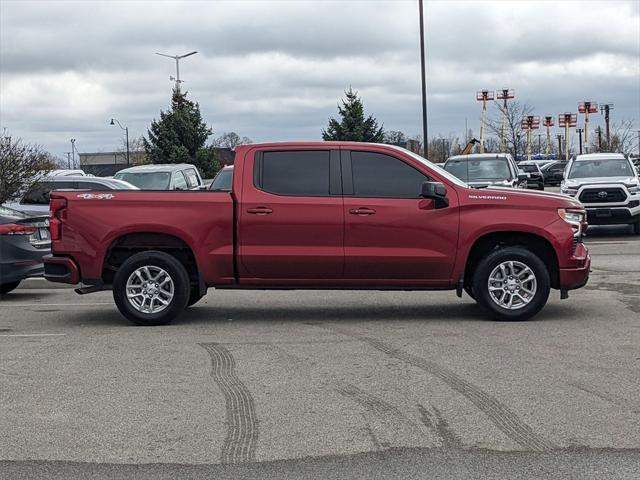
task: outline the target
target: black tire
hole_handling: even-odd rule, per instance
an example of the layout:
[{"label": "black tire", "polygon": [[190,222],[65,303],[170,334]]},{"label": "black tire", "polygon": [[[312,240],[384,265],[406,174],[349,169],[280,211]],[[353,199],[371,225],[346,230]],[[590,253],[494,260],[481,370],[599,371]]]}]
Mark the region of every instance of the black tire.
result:
[{"label": "black tire", "polygon": [[633,226],[632,230],[635,235],[640,235],[640,219],[634,223]]},{"label": "black tire", "polygon": [[[121,314],[134,324],[143,326],[164,325],[169,323],[186,308],[190,295],[190,282],[188,274],[185,268],[175,257],[160,251],[146,251],[131,256],[122,264],[116,273],[113,283],[113,296],[116,304]],[[160,312],[154,313],[141,312],[134,307],[127,297],[126,287],[129,277],[139,268],[145,266],[162,268],[172,279],[174,286],[173,297],[166,308]]]},{"label": "black tire", "polygon": [[200,291],[198,287],[192,287],[190,293],[189,299],[187,303],[187,308],[195,304],[201,300],[204,296],[204,295],[200,293]]},{"label": "black tire", "polygon": [[[497,249],[490,253],[478,264],[473,277],[473,292],[479,305],[494,318],[498,320],[515,321],[528,320],[539,312],[547,302],[550,290],[550,277],[548,269],[539,257],[523,247],[512,246]],[[532,299],[525,305],[516,309],[510,309],[500,306],[493,299],[489,290],[488,281],[492,271],[501,264],[510,261],[519,262],[529,267],[535,276],[537,287]]]},{"label": "black tire", "polygon": [[20,283],[20,281],[16,281],[14,282],[10,282],[2,284],[0,284],[0,294],[6,294],[16,289]]}]

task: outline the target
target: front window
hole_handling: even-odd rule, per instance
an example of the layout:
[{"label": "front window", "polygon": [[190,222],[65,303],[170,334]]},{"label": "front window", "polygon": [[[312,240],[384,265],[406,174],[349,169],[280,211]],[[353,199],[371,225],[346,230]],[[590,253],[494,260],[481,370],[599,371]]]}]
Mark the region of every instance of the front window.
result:
[{"label": "front window", "polygon": [[353,191],[355,196],[372,197],[403,198],[416,198],[420,195],[423,183],[429,180],[425,175],[409,165],[394,157],[379,153],[360,151],[351,151],[351,159],[353,182]]},{"label": "front window", "polygon": [[605,159],[603,160],[583,160],[575,161],[571,167],[568,178],[581,178],[604,177],[632,177],[634,174],[628,161],[624,159]]},{"label": "front window", "polygon": [[169,188],[170,182],[170,173],[166,172],[120,172],[115,175],[114,178],[128,182],[143,190],[165,190]]}]

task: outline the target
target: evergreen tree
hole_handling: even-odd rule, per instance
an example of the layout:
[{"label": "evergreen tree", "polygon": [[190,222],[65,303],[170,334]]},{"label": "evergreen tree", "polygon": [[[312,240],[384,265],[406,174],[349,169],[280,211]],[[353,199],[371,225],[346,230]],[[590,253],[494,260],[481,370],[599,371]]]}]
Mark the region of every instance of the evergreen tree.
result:
[{"label": "evergreen tree", "polygon": [[172,96],[171,108],[167,111],[161,111],[159,120],[154,119],[143,141],[144,147],[150,162],[159,164],[174,163],[191,163],[197,166],[203,178],[211,178],[217,170],[218,166],[210,148],[205,147],[206,142],[212,131],[205,123],[200,112],[199,105],[187,99],[185,94],[174,88]]},{"label": "evergreen tree", "polygon": [[346,98],[342,100],[342,106],[338,105],[338,110],[341,118],[340,121],[330,117],[327,129],[322,131],[322,136],[325,141],[335,140],[382,143],[384,142],[384,133],[383,126],[379,127],[376,119],[370,115],[365,120],[363,103],[356,92],[351,87],[345,92]]}]

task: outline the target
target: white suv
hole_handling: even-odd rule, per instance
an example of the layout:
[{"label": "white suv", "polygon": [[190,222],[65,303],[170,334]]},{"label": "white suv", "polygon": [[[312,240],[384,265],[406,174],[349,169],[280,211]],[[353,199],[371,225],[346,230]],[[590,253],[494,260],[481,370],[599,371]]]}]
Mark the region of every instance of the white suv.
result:
[{"label": "white suv", "polygon": [[561,185],[561,193],[575,197],[584,205],[587,211],[588,223],[592,225],[604,225],[627,224],[633,225],[634,233],[640,234],[640,181],[638,177],[638,173],[630,159],[621,154],[610,153],[583,154],[570,161],[566,168],[564,178]]}]

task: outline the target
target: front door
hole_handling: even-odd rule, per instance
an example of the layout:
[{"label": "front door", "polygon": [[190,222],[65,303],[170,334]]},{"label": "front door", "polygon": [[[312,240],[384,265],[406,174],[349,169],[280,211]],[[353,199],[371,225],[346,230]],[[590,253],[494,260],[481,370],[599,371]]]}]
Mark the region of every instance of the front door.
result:
[{"label": "front door", "polygon": [[435,210],[434,202],[419,197],[422,183],[431,179],[412,165],[412,161],[380,153],[353,150],[342,152],[345,224],[345,279],[364,279],[373,283],[389,280],[390,285],[400,282],[420,284],[439,283],[450,277],[454,262],[457,243],[459,215],[455,193],[449,193],[451,206]]},{"label": "front door", "polygon": [[327,148],[322,150],[269,150],[257,152],[253,160],[247,160],[244,172],[242,199],[239,209],[239,255],[243,270],[239,276],[260,279],[338,279],[342,277],[344,260],[344,248],[343,244],[344,224],[343,203],[341,195],[339,150]]}]

